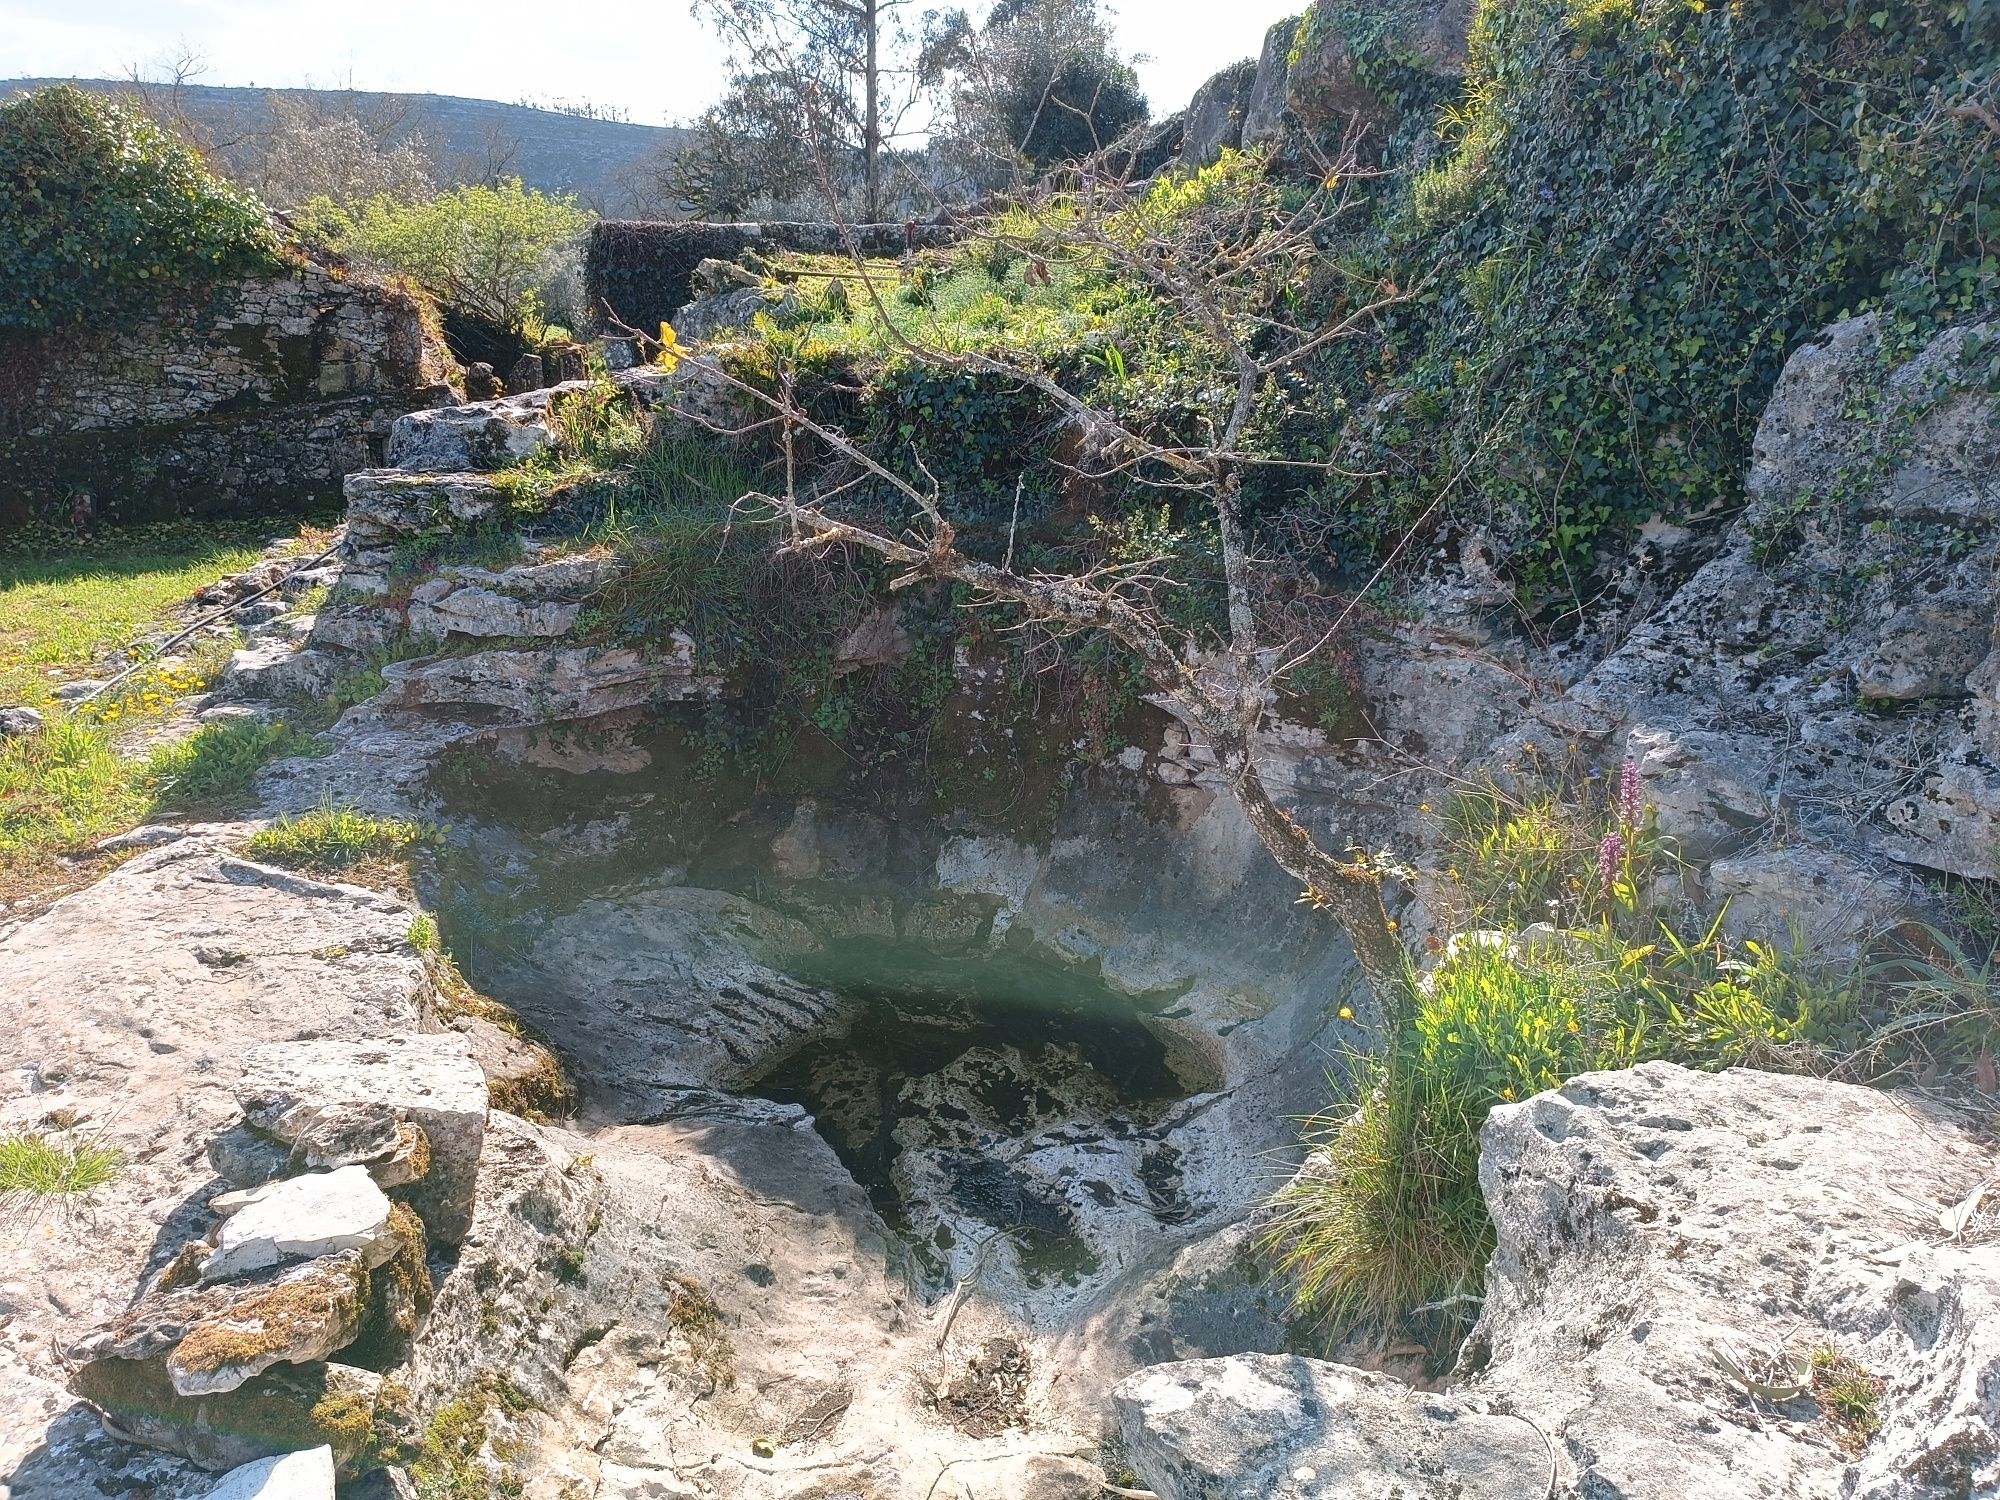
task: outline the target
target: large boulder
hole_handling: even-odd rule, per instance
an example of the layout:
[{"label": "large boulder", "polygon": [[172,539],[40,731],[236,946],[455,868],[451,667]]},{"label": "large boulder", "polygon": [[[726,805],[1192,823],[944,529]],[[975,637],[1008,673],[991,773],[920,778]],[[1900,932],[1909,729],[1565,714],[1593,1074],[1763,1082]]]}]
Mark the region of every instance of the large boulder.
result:
[{"label": "large boulder", "polygon": [[1566,1500],[1738,1500],[1744,1496],[1930,1500],[2000,1493],[2000,1241],[1973,1201],[2000,1166],[2000,1153],[1923,1100],[1813,1079],[1735,1070],[1711,1075],[1657,1062],[1627,1071],[1585,1075],[1552,1092],[1494,1110],[1481,1136],[1480,1180],[1497,1236],[1482,1312],[1447,1395],[1428,1395],[1373,1374],[1304,1359],[1250,1355],[1157,1366],[1129,1378],[1115,1392],[1119,1426],[1141,1481],[1167,1500],[1373,1500],[1377,1497],[1559,1496]]},{"label": "large boulder", "polygon": [[[1991,1179],[2000,1157],[1921,1100],[1811,1079],[1738,1070],[1708,1075],[1657,1062],[1630,1071],[1585,1075],[1554,1092],[1494,1110],[1482,1134],[1481,1181],[1498,1235],[1483,1313],[1462,1360],[1471,1392],[1508,1401],[1559,1441],[1564,1494],[1625,1496],[1630,1500],[1728,1500],[1753,1495],[1901,1500],[1994,1493],[2000,1468],[2000,1243],[1951,1239],[1939,1217]],[[1814,1351],[1849,1360],[1875,1384],[1879,1431],[1860,1448],[1810,1390]]]},{"label": "large boulder", "polygon": [[[311,1159],[354,1162],[332,1176],[353,1173],[372,1188],[365,1164],[396,1160],[410,1126],[422,1132],[428,1160],[409,1192],[433,1239],[455,1244],[469,1228],[488,1105],[486,1082],[463,1036],[449,1033],[394,1035],[363,1043],[302,1041],[256,1048],[246,1057],[237,1095],[248,1123]],[[244,1210],[225,1225],[225,1237],[252,1211]]]},{"label": "large boulder", "polygon": [[1449,1500],[1519,1500],[1544,1493],[1552,1466],[1548,1446],[1534,1426],[1519,1417],[1483,1411],[1476,1403],[1420,1392],[1388,1376],[1298,1356],[1252,1354],[1152,1367],[1122,1381],[1113,1397],[1120,1435],[1137,1473],[1163,1500],[1377,1500],[1389,1496]]},{"label": "large boulder", "polygon": [[1186,110],[1180,161],[1184,166],[1201,167],[1215,162],[1224,150],[1237,149],[1243,144],[1243,120],[1257,75],[1257,62],[1247,59],[1214,75],[1197,91]]},{"label": "large boulder", "polygon": [[1747,481],[1750,502],[1717,553],[1572,690],[1577,700],[1679,743],[1649,765],[1649,794],[1680,813],[1714,805],[1718,843],[1736,844],[1765,805],[1784,803],[1791,829],[1818,844],[1968,879],[2000,879],[2000,494],[2000,400],[1970,376],[1969,339],[2000,337],[2000,321],[1950,329],[1898,365],[1884,359],[1882,322],[1874,314],[1832,325],[1789,359],[1760,420]]}]

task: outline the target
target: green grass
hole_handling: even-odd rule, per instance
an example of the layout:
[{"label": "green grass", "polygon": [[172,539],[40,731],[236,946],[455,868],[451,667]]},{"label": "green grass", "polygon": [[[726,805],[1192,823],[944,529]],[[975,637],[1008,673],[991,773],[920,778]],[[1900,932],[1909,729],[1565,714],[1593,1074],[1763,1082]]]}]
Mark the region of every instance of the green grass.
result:
[{"label": "green grass", "polygon": [[1885,1382],[1830,1345],[1814,1349],[1809,1361],[1810,1383],[1814,1397],[1849,1451],[1858,1451],[1881,1429],[1880,1403]]},{"label": "green grass", "polygon": [[[0,891],[48,890],[75,878],[56,859],[163,810],[215,804],[248,785],[258,766],[279,756],[306,752],[310,743],[296,729],[247,721],[206,727],[187,741],[146,754],[129,753],[129,734],[158,725],[183,697],[209,688],[227,663],[232,641],[212,638],[142,669],[90,703],[67,712],[51,705],[51,690],[62,681],[107,674],[103,658],[143,634],[180,624],[193,590],[257,562],[272,531],[299,523],[255,519],[217,523],[175,523],[111,532],[86,544],[34,530],[10,538],[0,558],[0,703],[40,705],[50,717],[42,732],[0,743]],[[319,535],[308,528],[301,533],[300,548],[317,547]]]},{"label": "green grass", "polygon": [[113,1180],[121,1165],[121,1156],[115,1149],[92,1142],[57,1139],[44,1134],[22,1133],[0,1138],[0,1196],[22,1195],[36,1199],[81,1196]]},{"label": "green grass", "polygon": [[413,823],[377,818],[348,807],[325,805],[310,812],[283,820],[249,838],[244,848],[251,857],[284,866],[322,871],[346,870],[365,862],[392,857],[404,852],[424,839],[424,829]]},{"label": "green grass", "polygon": [[272,722],[246,718],[210,725],[180,744],[163,747],[148,758],[142,774],[158,806],[186,806],[210,803],[248,787],[258,769],[271,760],[310,753],[314,747],[312,738],[282,721]]},{"label": "green grass", "polygon": [[297,529],[297,521],[254,520],[213,524],[178,523],[109,533],[95,541],[58,550],[0,555],[0,703],[44,706],[59,683],[88,675],[93,664],[169,618],[200,587],[255,564],[263,554],[263,542],[277,532]]}]

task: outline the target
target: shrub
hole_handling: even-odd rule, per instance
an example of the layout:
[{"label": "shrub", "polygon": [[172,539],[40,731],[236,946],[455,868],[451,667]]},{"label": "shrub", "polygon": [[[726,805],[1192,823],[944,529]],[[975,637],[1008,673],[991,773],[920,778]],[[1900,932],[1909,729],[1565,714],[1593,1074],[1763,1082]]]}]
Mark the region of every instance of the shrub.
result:
[{"label": "shrub", "polygon": [[317,210],[314,221],[337,238],[344,253],[387,274],[405,277],[455,313],[518,334],[538,318],[546,289],[563,275],[579,237],[595,217],[569,197],[528,190],[517,177],[495,186],[467,185],[414,204],[380,196],[363,207],[344,231],[337,213]]},{"label": "shrub", "polygon": [[46,329],[90,318],[102,321],[141,309],[169,285],[250,267],[279,265],[278,245],[259,201],[208,172],[197,154],[127,104],[63,84],[0,106],[0,326]]},{"label": "shrub", "polygon": [[1338,1324],[1388,1325],[1420,1307],[1471,1293],[1492,1246],[1492,1233],[1478,1182],[1478,1135],[1492,1107],[1556,1088],[1576,1074],[1664,1058],[1703,1068],[1743,1064],[1794,1069],[1820,1065],[1829,1046],[1852,1046],[1858,1023],[1856,976],[1765,944],[1725,942],[1719,923],[1685,934],[1648,903],[1659,846],[1633,773],[1598,806],[1587,800],[1589,782],[1572,797],[1508,798],[1492,787],[1469,789],[1447,814],[1457,898],[1442,903],[1470,926],[1514,926],[1553,917],[1569,926],[1514,937],[1488,932],[1460,938],[1432,973],[1413,981],[1408,1023],[1379,1056],[1355,1057],[1345,1104],[1309,1122],[1310,1167],[1280,1192],[1269,1246],[1295,1281],[1299,1307]]},{"label": "shrub", "polygon": [[39,1199],[82,1195],[114,1179],[121,1164],[120,1152],[96,1142],[60,1139],[41,1133],[22,1133],[0,1138],[0,1197],[18,1195]]}]

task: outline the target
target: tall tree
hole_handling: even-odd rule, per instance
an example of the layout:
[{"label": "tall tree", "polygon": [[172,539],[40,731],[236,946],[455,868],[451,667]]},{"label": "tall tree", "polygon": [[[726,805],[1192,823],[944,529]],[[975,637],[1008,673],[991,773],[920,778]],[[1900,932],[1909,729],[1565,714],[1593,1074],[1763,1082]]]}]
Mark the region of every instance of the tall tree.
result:
[{"label": "tall tree", "polygon": [[916,118],[929,90],[921,69],[922,40],[903,23],[910,0],[694,0],[695,14],[708,20],[731,49],[730,93],[703,117],[688,180],[697,187],[705,170],[702,155],[726,156],[719,135],[755,120],[762,135],[794,134],[803,148],[799,159],[859,163],[864,216],[878,221],[884,208],[884,155],[897,141],[927,128],[929,120]]},{"label": "tall tree", "polygon": [[939,30],[947,51],[933,65],[950,67],[954,75],[948,135],[957,152],[986,168],[1040,170],[1089,155],[1146,115],[1146,102],[1130,62],[1120,54],[1097,0],[999,0],[977,28],[963,12],[953,13]]}]

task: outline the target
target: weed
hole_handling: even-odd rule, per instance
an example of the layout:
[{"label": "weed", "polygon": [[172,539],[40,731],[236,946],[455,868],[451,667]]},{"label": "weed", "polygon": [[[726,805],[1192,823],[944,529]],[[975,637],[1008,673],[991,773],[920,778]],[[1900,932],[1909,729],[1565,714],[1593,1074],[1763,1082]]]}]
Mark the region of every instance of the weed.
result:
[{"label": "weed", "polygon": [[147,760],[143,774],[162,804],[185,805],[207,803],[246,787],[263,765],[273,759],[310,753],[313,739],[284,723],[244,718],[205,727],[188,740],[158,750]]},{"label": "weed", "polygon": [[123,1161],[118,1150],[95,1142],[58,1139],[39,1133],[23,1133],[0,1138],[0,1197],[20,1195],[36,1199],[81,1196],[111,1181],[117,1174]]},{"label": "weed", "polygon": [[428,913],[418,913],[411,921],[408,933],[408,941],[411,947],[420,953],[434,955],[440,953],[442,948],[439,929],[435,918]]},{"label": "weed", "polygon": [[1857,1452],[1881,1429],[1880,1402],[1885,1386],[1883,1381],[1829,1344],[1814,1349],[1809,1362],[1811,1391],[1848,1450]]},{"label": "weed", "polygon": [[365,861],[401,854],[426,837],[423,829],[414,823],[378,818],[348,807],[325,804],[309,813],[286,818],[252,836],[245,844],[247,854],[279,865],[323,871],[347,870]]}]

